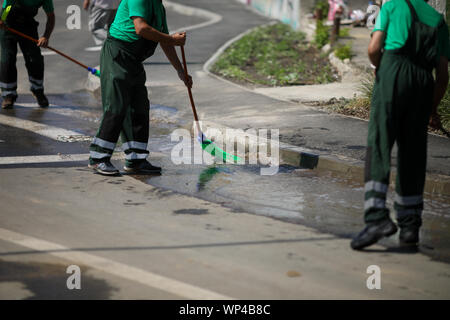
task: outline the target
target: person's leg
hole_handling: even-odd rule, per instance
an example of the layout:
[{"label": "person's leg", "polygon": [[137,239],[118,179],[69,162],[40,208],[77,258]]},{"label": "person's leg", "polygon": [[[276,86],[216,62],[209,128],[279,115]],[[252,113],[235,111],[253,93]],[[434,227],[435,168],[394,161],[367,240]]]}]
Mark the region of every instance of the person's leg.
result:
[{"label": "person's leg", "polygon": [[396,137],[395,122],[395,109],[393,105],[393,93],[391,88],[394,87],[394,83],[389,83],[390,75],[384,74],[382,70],[381,76],[383,81],[376,80],[371,105],[371,112],[370,116],[365,167],[365,186],[364,219],[367,227],[359,233],[351,242],[351,247],[358,250],[375,243],[381,238],[394,234],[397,230],[396,226],[389,217],[389,211],[386,207],[386,196],[389,184],[390,170],[391,150]]},{"label": "person's leg", "polygon": [[17,39],[14,35],[9,32],[5,30],[0,30],[0,50],[1,54],[0,59],[0,82],[1,94],[4,99],[2,105],[3,108],[12,108],[15,101],[17,97],[17,71],[16,67],[17,45]]},{"label": "person's leg", "polygon": [[367,147],[365,166],[365,186],[364,219],[366,223],[374,222],[385,219],[389,217],[389,211],[386,207],[386,195],[388,190],[390,174],[391,160],[391,153],[395,138],[395,132],[392,102],[385,99],[380,92],[374,92],[374,97],[371,109],[368,134]]},{"label": "person's leg", "polygon": [[[414,95],[413,90],[409,90],[411,96],[413,96],[405,106],[401,117],[399,117],[398,146],[397,176],[396,183],[396,192],[394,206],[397,213],[398,226],[400,227],[400,242],[415,244],[419,241],[419,229],[422,224],[421,216],[423,208],[423,192],[425,183],[426,169],[427,145],[427,131],[428,121],[431,109],[432,93],[432,85],[426,85],[427,82],[418,84],[422,89],[417,91],[420,95]],[[433,80],[429,79],[428,84]],[[419,76],[414,78],[422,78]]]},{"label": "person's leg", "polygon": [[[26,39],[19,39],[19,44],[24,57],[26,69],[27,69],[30,83],[30,89],[33,94],[37,99],[38,103],[41,107],[46,107],[50,104],[44,94],[44,59],[42,55],[39,47],[33,42]],[[38,32],[37,27],[31,27],[26,29],[26,33],[32,37],[38,39]]]},{"label": "person's leg", "polygon": [[102,11],[102,9],[97,7],[93,5],[91,5],[89,9],[89,15],[88,26],[89,30],[91,33],[93,38],[96,45],[101,45],[103,40],[98,38],[96,33],[99,28],[103,28],[99,24],[99,19],[101,15]]},{"label": "person's leg", "polygon": [[150,104],[147,90],[145,86],[145,73],[143,69],[141,73],[136,79],[136,84],[131,91],[131,107],[125,118],[122,134],[123,149],[126,155],[125,167],[124,169],[129,172],[144,173],[159,173],[161,168],[153,166],[145,159],[148,157],[149,152],[147,149],[149,134],[149,112]]},{"label": "person's leg", "polygon": [[103,43],[107,37],[108,32],[109,28],[113,21],[117,10],[111,10],[100,8],[95,6],[91,6],[90,10],[89,21],[89,27],[95,42],[97,46]]},{"label": "person's leg", "polygon": [[[95,169],[98,164],[110,164],[110,160],[121,131],[126,114],[130,104],[129,96],[130,92],[129,80],[124,69],[115,65],[114,58],[118,50],[113,41],[106,41],[102,50],[100,70],[102,70],[101,77],[101,91],[103,107],[103,114],[99,129],[90,146],[90,165]],[[114,169],[112,174],[119,173]],[[101,173],[108,174],[107,172],[99,172]]]}]

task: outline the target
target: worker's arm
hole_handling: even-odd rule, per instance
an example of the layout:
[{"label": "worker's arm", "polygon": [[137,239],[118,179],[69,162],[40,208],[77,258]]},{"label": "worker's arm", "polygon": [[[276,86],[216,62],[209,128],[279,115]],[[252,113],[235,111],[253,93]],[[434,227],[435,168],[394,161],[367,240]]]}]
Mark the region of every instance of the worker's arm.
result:
[{"label": "worker's arm", "polygon": [[84,10],[88,10],[90,4],[90,0],[84,0],[83,4],[83,8]]},{"label": "worker's arm", "polygon": [[187,86],[192,89],[193,80],[192,82],[192,77],[188,75],[186,79],[186,75],[177,54],[174,46],[172,45],[165,44],[161,43],[161,46],[165,54],[170,62],[177,72],[179,77],[185,84]]},{"label": "worker's arm", "polygon": [[54,12],[50,12],[52,13],[47,13],[47,20],[44,34],[43,35],[41,38],[40,37],[37,44],[39,47],[43,47],[46,48],[48,45],[49,40],[54,28],[55,24],[55,16]]},{"label": "worker's arm", "polygon": [[378,69],[379,67],[382,55],[383,44],[384,40],[384,33],[381,31],[374,31],[372,35],[368,48],[368,54],[370,62]]},{"label": "worker's arm", "polygon": [[440,117],[438,113],[438,106],[445,93],[447,89],[449,79],[448,66],[448,60],[446,56],[441,56],[438,62],[436,69],[436,80],[435,82],[434,93],[432,111],[430,122],[430,126],[436,129],[441,129],[441,124]]},{"label": "worker's arm", "polygon": [[176,33],[172,35],[169,35],[158,31],[152,27],[141,17],[131,17],[134,23],[136,34],[146,39],[162,44],[166,44],[174,46],[180,46],[185,44],[186,37],[186,33]]}]

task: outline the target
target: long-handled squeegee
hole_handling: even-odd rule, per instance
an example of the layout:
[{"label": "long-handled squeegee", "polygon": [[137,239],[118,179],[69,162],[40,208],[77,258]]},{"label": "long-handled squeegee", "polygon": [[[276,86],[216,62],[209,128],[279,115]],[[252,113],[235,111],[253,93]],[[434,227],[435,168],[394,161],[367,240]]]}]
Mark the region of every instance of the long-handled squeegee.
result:
[{"label": "long-handled squeegee", "polygon": [[[216,145],[203,134],[200,127],[192,92],[190,87],[187,87],[190,101],[196,125],[198,132],[198,138],[197,138],[201,145],[203,150],[204,150],[211,154],[211,155],[221,157],[225,163],[228,161],[235,163],[241,159],[239,157],[228,153],[223,150]],[[188,77],[187,63],[185,56],[184,46],[181,46],[181,50],[184,69],[185,75],[187,79]]]}]

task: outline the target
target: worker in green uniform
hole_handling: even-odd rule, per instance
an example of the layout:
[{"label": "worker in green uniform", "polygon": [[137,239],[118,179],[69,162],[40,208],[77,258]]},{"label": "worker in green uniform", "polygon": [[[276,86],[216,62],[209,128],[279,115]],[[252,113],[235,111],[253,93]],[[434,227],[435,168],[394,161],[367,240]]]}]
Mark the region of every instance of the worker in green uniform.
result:
[{"label": "worker in green uniform", "polygon": [[[2,16],[6,21],[0,20],[0,43],[1,47],[0,68],[0,86],[2,93],[2,108],[7,109],[12,108],[17,98],[17,71],[16,67],[17,45],[19,45],[24,57],[25,63],[28,73],[32,93],[35,97],[40,107],[48,107],[49,103],[47,98],[44,93],[44,60],[39,47],[47,47],[52,32],[54,28],[55,22],[54,8],[52,0],[4,0],[2,10]],[[47,20],[44,33],[41,38],[38,35],[38,23],[34,18],[37,14],[41,6],[47,15]],[[33,42],[12,33],[3,28],[4,24],[38,40],[37,45]],[[8,7],[9,13],[5,12]]]},{"label": "worker in green uniform", "polygon": [[122,139],[122,148],[125,153],[125,171],[133,173],[159,173],[162,169],[152,165],[146,159],[149,153],[147,147],[149,132],[149,102],[147,90],[145,85],[146,77],[142,61],[152,56],[159,42],[168,59],[177,72],[179,77],[187,86],[192,87],[192,77],[186,77],[182,66],[175,50],[175,46],[181,46],[185,44],[186,38],[186,32],[169,35],[165,10],[161,0],[122,0],[110,29],[109,34],[102,48],[100,69],[101,73],[101,92],[104,111],[100,126],[90,146],[90,159],[89,167],[98,173],[105,175],[116,175],[120,172],[111,164],[110,159],[120,134]]},{"label": "worker in green uniform", "polygon": [[450,51],[448,27],[442,15],[423,0],[391,0],[383,5],[374,28],[368,50],[370,60],[376,68],[376,76],[371,104],[365,172],[365,229],[356,236],[351,243],[352,248],[358,250],[373,244],[383,237],[387,237],[397,232],[397,225],[389,218],[389,211],[386,207],[386,195],[389,185],[391,150],[395,141],[398,147],[394,208],[397,214],[397,223],[400,228],[400,244],[415,245],[419,242],[419,229],[422,223],[423,197],[426,169],[427,143],[427,126],[440,127],[440,119],[436,109],[446,90],[448,82],[448,62]]}]

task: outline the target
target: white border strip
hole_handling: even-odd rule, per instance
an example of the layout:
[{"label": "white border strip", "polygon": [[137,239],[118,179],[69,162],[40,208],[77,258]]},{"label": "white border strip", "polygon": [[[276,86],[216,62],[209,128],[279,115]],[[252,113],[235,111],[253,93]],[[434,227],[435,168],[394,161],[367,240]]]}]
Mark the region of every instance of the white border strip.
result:
[{"label": "white border strip", "polygon": [[164,1],[164,5],[166,8],[176,12],[182,15],[194,15],[203,18],[207,19],[208,21],[198,24],[177,29],[178,30],[172,30],[171,32],[187,31],[206,27],[219,22],[224,18],[220,15],[210,11],[198,8],[188,6],[176,3],[169,1]]},{"label": "white border strip", "polygon": [[49,155],[27,156],[5,157],[0,157],[0,165],[24,164],[43,163],[66,162],[87,161],[89,157],[89,154],[60,154],[56,155]]},{"label": "white border strip", "polygon": [[16,117],[12,117],[0,114],[0,124],[6,125],[25,130],[53,139],[57,141],[61,141],[61,137],[68,137],[73,136],[75,137],[83,135],[81,133],[56,127],[43,124],[33,121],[21,119]]},{"label": "white border strip", "polygon": [[159,275],[137,268],[128,265],[80,251],[74,251],[67,247],[54,243],[28,236],[1,228],[0,229],[0,239],[14,244],[34,250],[50,254],[57,257],[71,261],[78,264],[84,265],[103,272],[129,280],[179,296],[189,299],[204,300],[231,300],[232,298],[224,295],[170,278]]},{"label": "white border strip", "polygon": [[[88,161],[90,154],[86,153],[87,154],[67,154],[47,155],[25,156],[0,157],[0,165],[9,165],[32,164],[47,163],[70,162],[81,162]],[[125,155],[120,149],[116,148],[112,156],[112,160],[125,160]],[[162,158],[167,156],[160,152],[151,152],[151,158]],[[0,140],[1,143],[5,141]]]}]

